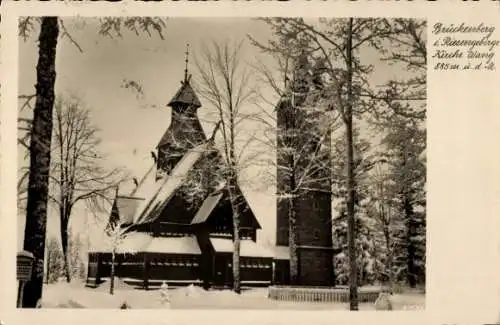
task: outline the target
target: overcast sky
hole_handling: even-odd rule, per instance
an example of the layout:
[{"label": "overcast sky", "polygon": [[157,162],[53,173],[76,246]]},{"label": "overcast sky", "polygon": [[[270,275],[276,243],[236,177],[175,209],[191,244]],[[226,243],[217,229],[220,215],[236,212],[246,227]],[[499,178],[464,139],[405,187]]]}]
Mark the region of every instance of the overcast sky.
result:
[{"label": "overcast sky", "polygon": [[[246,39],[248,34],[259,40],[265,41],[273,36],[265,23],[245,18],[177,18],[168,20],[164,33],[165,41],[156,35],[138,37],[130,32],[125,32],[122,38],[110,39],[98,35],[97,26],[98,21],[94,19],[72,18],[64,18],[65,25],[72,37],[83,49],[83,53],[65,37],[60,38],[57,49],[56,66],[56,94],[76,95],[84,101],[91,112],[93,122],[99,128],[102,141],[102,149],[108,156],[109,167],[126,166],[139,179],[152,163],[150,152],[156,145],[170,123],[170,110],[166,105],[178,89],[183,78],[184,63],[186,44],[190,43],[191,61],[204,43],[229,41],[234,42]],[[26,41],[20,39],[19,52],[19,94],[31,94],[35,92],[37,51],[36,32]],[[268,238],[274,239],[275,225],[275,202],[271,190],[267,193],[250,189],[248,199],[264,229]],[[373,84],[379,84],[398,73],[386,66],[379,64],[372,79]],[[261,55],[258,50],[247,44],[244,48],[244,61],[251,63],[269,59]],[[142,85],[144,93],[142,97],[131,91],[121,87],[124,79],[137,81]],[[49,218],[49,232],[54,233],[58,228],[57,218]],[[378,59],[373,52],[366,52],[365,62],[378,63]],[[75,215],[74,219],[80,220],[74,227],[81,227],[83,219]],[[199,111],[202,116],[205,112],[203,106]],[[194,70],[194,63],[190,63],[190,69]],[[24,228],[22,221],[19,229]]]},{"label": "overcast sky", "polygon": [[[138,37],[130,32],[124,32],[122,38],[112,39],[98,35],[97,25],[98,21],[94,19],[64,18],[65,25],[72,37],[83,50],[82,54],[66,37],[60,38],[57,49],[56,66],[56,94],[76,95],[84,101],[91,112],[93,122],[99,128],[102,141],[102,149],[108,156],[109,167],[126,167],[139,179],[152,163],[150,151],[153,150],[170,123],[170,110],[166,105],[178,89],[183,78],[186,44],[190,43],[190,70],[194,69],[193,57],[204,43],[215,41],[225,41],[236,42],[246,39],[249,33],[263,41],[271,36],[266,24],[248,19],[189,19],[168,19],[163,41],[156,35]],[[33,94],[36,80],[37,43],[35,30],[27,41],[20,39],[19,56],[19,94]],[[249,194],[252,206],[259,217],[265,228],[274,228],[274,209],[267,211],[259,207],[269,207],[272,199],[265,195],[256,192]],[[122,87],[124,79],[137,81],[143,86],[144,96],[139,96],[135,93]],[[249,46],[245,46],[244,61],[254,60],[257,53]],[[56,233],[59,225],[56,218],[52,215],[48,223],[49,233]],[[75,227],[80,227],[82,222],[74,222]],[[75,214],[74,220],[83,220]],[[267,204],[257,203],[267,199]],[[202,106],[200,116],[205,113]],[[20,230],[24,228],[21,221]],[[211,125],[203,125],[209,129]]]}]

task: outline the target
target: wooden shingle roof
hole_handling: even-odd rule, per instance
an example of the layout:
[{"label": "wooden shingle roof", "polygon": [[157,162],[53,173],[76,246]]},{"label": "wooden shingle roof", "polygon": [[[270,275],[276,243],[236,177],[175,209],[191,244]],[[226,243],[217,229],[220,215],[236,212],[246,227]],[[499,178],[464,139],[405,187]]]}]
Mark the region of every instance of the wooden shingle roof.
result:
[{"label": "wooden shingle roof", "polygon": [[156,148],[162,147],[166,145],[174,145],[178,147],[185,148],[191,148],[198,144],[202,143],[207,140],[200,122],[196,116],[188,117],[176,118],[175,122],[170,124],[170,125],[163,135],[158,144]]},{"label": "wooden shingle roof", "polygon": [[163,180],[154,183],[155,185],[150,189],[151,193],[146,193],[146,200],[139,206],[133,219],[135,224],[142,224],[151,222],[158,218],[165,206],[178,188],[180,187],[192,167],[204,153],[206,151],[208,143],[205,143],[190,150],[179,162],[175,167],[171,175]]},{"label": "wooden shingle roof", "polygon": [[196,107],[196,108],[201,107],[201,103],[193,89],[190,84],[189,80],[187,80],[182,82],[182,86],[181,87],[177,92],[169,103],[170,104],[167,105],[172,107],[177,104],[181,104],[188,105]]}]

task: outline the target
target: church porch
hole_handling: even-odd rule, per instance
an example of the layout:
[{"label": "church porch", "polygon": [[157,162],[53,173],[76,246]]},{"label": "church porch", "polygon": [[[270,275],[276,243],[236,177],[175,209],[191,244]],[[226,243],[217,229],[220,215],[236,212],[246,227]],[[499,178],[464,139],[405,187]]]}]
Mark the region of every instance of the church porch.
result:
[{"label": "church porch", "polygon": [[[273,273],[273,262],[272,253],[267,248],[252,240],[246,239],[240,241],[240,282],[243,287],[267,286],[271,284]],[[209,238],[214,250],[214,264],[213,285],[219,287],[231,287],[233,282],[233,273],[232,269],[233,253],[233,243],[232,239],[226,238]]]}]

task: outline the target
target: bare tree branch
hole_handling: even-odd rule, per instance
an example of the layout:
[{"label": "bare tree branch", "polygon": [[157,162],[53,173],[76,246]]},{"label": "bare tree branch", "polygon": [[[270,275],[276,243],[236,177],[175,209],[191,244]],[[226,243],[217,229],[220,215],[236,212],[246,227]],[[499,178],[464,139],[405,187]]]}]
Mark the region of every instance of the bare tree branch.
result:
[{"label": "bare tree branch", "polygon": [[62,34],[61,32],[61,37],[67,37],[70,42],[78,49],[80,53],[82,53],[84,52],[80,45],[76,41],[71,35],[66,28],[63,19],[59,19],[59,25],[60,23]]}]

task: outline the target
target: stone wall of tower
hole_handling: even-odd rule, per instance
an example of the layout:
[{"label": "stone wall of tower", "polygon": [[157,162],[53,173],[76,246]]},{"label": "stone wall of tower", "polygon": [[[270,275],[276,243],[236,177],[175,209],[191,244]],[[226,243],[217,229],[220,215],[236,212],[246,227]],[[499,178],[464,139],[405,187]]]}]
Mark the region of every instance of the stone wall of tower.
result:
[{"label": "stone wall of tower", "polygon": [[281,246],[289,246],[289,221],[288,212],[290,204],[290,200],[277,200],[277,214],[276,237],[276,245]]},{"label": "stone wall of tower", "polygon": [[[308,188],[313,189],[299,191],[299,196],[295,199],[297,252],[299,267],[298,285],[329,286],[334,285],[333,257],[331,219],[331,177],[329,169],[323,169],[308,179]],[[288,193],[296,184],[303,172],[309,168],[310,159],[307,157],[313,157],[321,136],[312,132],[311,119],[306,121],[304,116],[300,113],[294,112],[290,101],[282,100],[277,108],[278,133],[277,140],[277,190],[278,196]],[[276,244],[280,246],[289,246],[289,217],[290,199],[277,199],[277,215]],[[330,137],[327,136],[324,144],[323,155],[315,161],[326,165],[330,164]],[[296,150],[304,153],[299,161],[295,161],[295,169],[289,154],[290,150]],[[299,138],[289,139],[289,131],[294,127]],[[295,179],[290,172],[291,168],[297,170]],[[300,105],[300,101],[295,101],[295,105]]]},{"label": "stone wall of tower", "polygon": [[329,286],[334,285],[333,252],[332,247],[331,214],[331,193],[316,191],[314,192],[308,192],[298,198],[297,209],[297,230],[299,273],[299,283],[303,285],[316,286]]}]

